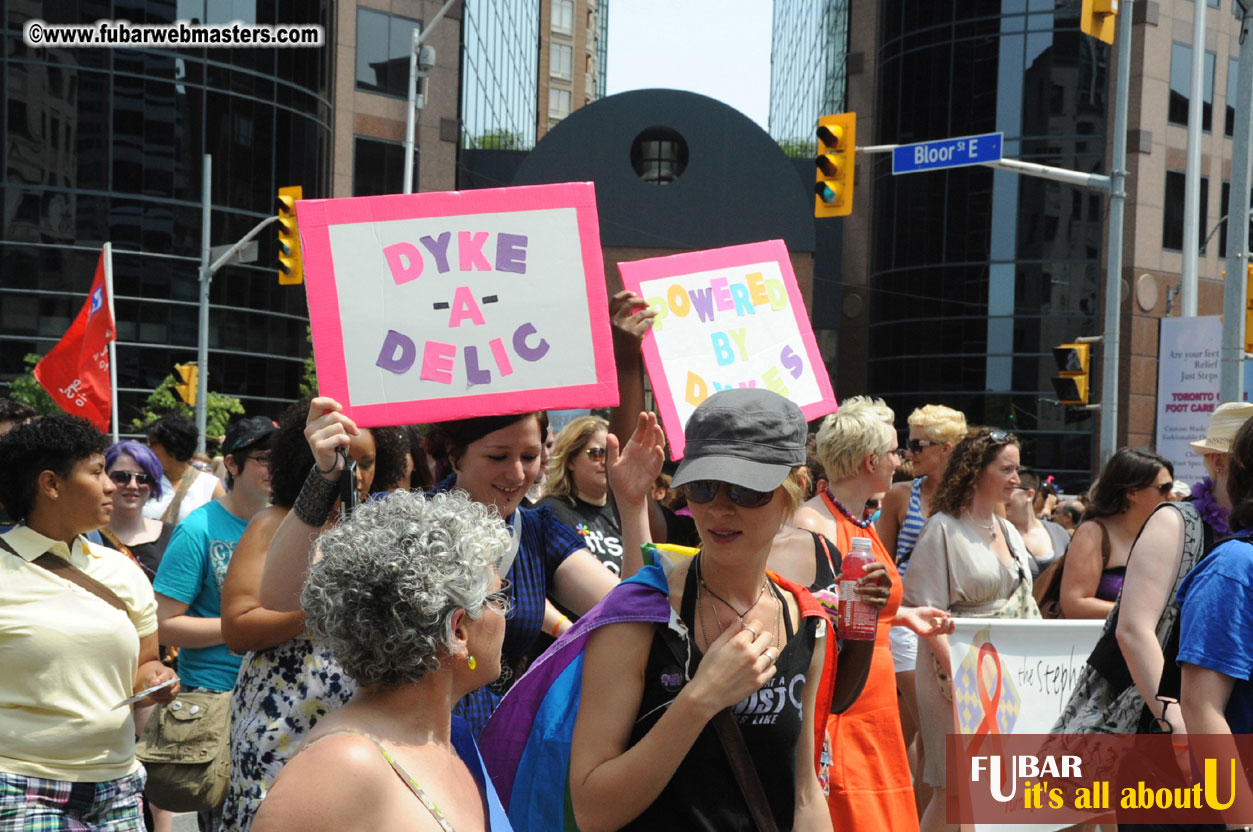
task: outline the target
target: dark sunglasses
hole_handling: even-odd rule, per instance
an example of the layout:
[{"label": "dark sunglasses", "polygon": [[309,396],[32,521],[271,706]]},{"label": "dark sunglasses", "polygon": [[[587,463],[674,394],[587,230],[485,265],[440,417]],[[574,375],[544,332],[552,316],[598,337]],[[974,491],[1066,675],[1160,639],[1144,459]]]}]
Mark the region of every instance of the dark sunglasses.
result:
[{"label": "dark sunglasses", "polygon": [[688,502],[696,504],[704,504],[713,501],[720,489],[725,489],[728,498],[733,504],[745,508],[755,508],[765,506],[773,497],[774,491],[761,491],[715,480],[698,480],[684,484],[681,488]]},{"label": "dark sunglasses", "polygon": [[989,432],[988,436],[992,443],[999,444],[1016,441],[1013,434],[1003,430],[995,429]]},{"label": "dark sunglasses", "polygon": [[607,454],[607,449],[603,447],[588,447],[583,449],[583,451],[591,460],[598,461],[606,458]]},{"label": "dark sunglasses", "polygon": [[932,441],[914,438],[906,440],[906,446],[909,452],[915,454],[921,454],[925,448],[940,444]]},{"label": "dark sunglasses", "polygon": [[1173,488],[1174,484],[1173,482],[1166,482],[1156,486],[1152,484],[1143,487],[1145,488],[1155,488],[1162,497],[1169,496]]},{"label": "dark sunglasses", "polygon": [[152,485],[153,477],[147,473],[116,470],[108,474],[109,478],[118,485],[125,486],[134,478],[135,482],[140,486]]}]

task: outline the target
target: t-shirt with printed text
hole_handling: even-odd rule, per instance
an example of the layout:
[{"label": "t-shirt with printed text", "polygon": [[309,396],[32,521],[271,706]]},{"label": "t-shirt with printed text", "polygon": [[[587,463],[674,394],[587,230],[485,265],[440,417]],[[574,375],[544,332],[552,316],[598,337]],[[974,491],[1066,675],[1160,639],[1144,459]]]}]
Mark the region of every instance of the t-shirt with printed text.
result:
[{"label": "t-shirt with printed text", "polygon": [[563,498],[550,495],[543,498],[538,505],[550,507],[560,520],[580,535],[586,548],[617,576],[621,574],[623,552],[621,528],[616,512],[610,503],[599,506],[574,497],[574,504]]}]

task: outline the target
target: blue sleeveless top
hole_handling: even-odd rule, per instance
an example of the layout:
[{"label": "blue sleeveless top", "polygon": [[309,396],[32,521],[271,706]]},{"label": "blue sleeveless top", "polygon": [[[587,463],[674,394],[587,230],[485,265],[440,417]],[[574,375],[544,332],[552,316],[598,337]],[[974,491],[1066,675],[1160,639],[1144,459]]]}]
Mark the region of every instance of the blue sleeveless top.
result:
[{"label": "blue sleeveless top", "polygon": [[906,570],[909,556],[925,523],[925,519],[921,513],[921,485],[925,477],[914,478],[911,486],[909,503],[905,519],[898,533],[895,555],[899,573],[903,576]]}]

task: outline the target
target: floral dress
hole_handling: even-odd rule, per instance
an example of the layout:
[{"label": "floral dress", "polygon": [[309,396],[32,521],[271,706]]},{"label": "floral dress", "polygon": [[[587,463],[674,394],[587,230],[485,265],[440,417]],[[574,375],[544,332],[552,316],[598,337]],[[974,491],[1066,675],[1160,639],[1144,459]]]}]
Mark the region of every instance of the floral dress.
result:
[{"label": "floral dress", "polygon": [[355,684],[332,658],[329,649],[317,646],[304,634],[274,647],[246,654],[232,695],[230,737],[231,765],[229,790],[223,806],[220,832],[244,832],[250,828],[256,812],[282,767],[294,754],[315,724],[327,713],[348,702],[355,690]]}]

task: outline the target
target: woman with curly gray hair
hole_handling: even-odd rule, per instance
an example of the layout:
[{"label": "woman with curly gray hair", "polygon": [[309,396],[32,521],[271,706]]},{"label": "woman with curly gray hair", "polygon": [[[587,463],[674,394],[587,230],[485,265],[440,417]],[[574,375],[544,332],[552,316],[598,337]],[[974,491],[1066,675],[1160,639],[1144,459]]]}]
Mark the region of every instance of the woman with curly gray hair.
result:
[{"label": "woman with curly gray hair", "polygon": [[402,491],[361,506],[352,517],[319,538],[320,558],[312,565],[301,598],[310,634],[326,645],[359,688],[350,702],[318,723],[304,747],[282,770],[257,814],[253,830],[322,829],[483,829],[509,828],[494,812],[490,781],[471,770],[481,765],[464,725],[455,725],[451,710],[464,695],[498,678],[509,591],[496,572],[496,563],[510,546],[510,535],[497,513],[455,491],[430,497]]}]

